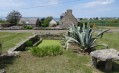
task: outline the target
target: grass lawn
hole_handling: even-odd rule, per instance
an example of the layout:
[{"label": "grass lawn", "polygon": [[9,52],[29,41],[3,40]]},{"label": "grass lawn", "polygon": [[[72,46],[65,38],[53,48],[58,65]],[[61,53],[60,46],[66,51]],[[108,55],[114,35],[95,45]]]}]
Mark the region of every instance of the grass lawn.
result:
[{"label": "grass lawn", "polygon": [[0,32],[0,41],[2,41],[3,42],[2,51],[5,52],[9,49],[15,46],[16,44],[25,39],[32,34],[30,33],[10,33],[4,32]]},{"label": "grass lawn", "polygon": [[46,57],[41,58],[32,56],[29,52],[22,52],[20,57],[10,61],[12,62],[6,67],[7,73],[91,73],[97,71],[97,70],[92,68],[90,64],[90,57],[88,56],[79,56],[71,52],[65,52],[64,54],[56,56]]},{"label": "grass lawn", "polygon": [[[105,73],[104,70],[104,65],[103,65],[100,70],[100,68],[96,69],[91,66],[91,57],[88,55],[83,55],[77,54],[67,51],[66,51],[61,55],[55,56],[37,57],[30,54],[32,53],[26,52],[22,52],[20,53],[20,57],[14,58],[8,59],[10,58],[6,58],[1,61],[0,62],[1,67],[0,68],[2,67],[6,69],[7,73]],[[119,38],[119,33],[117,32],[115,33],[108,33],[104,34],[103,38],[99,40],[98,39],[98,43],[105,43],[110,45],[108,46],[116,49],[119,51],[119,44],[118,46]],[[53,42],[46,40],[45,40],[38,46],[56,44],[60,44],[60,41],[54,40],[51,41]],[[118,61],[112,64],[114,65],[113,68],[114,68],[112,73],[119,73],[119,63]],[[44,43],[48,42],[47,43],[47,44]]]},{"label": "grass lawn", "polygon": [[36,47],[34,47],[30,49],[30,52],[35,56],[43,57],[44,56],[51,56],[56,55],[54,56],[61,54],[62,54],[63,50],[61,44],[60,45],[60,40],[44,40]]},{"label": "grass lawn", "polygon": [[61,45],[59,40],[43,40],[41,44],[37,45],[40,46],[44,46],[57,45]]},{"label": "grass lawn", "polygon": [[100,43],[98,44],[103,43],[104,43],[108,45],[110,47],[108,48],[113,48],[119,51],[119,32],[113,32],[111,33],[105,33],[101,39],[98,39],[97,43]]},{"label": "grass lawn", "polygon": [[118,29],[119,27],[115,27],[107,26],[97,26],[98,29],[103,29],[101,28],[106,29]]}]

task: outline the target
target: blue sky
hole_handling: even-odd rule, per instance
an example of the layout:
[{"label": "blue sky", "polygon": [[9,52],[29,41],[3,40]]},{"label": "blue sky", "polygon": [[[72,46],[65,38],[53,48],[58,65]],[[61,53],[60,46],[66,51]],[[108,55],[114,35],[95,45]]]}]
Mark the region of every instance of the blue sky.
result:
[{"label": "blue sky", "polygon": [[72,9],[73,11],[74,16],[77,17],[89,17],[87,18],[92,17],[119,17],[119,0],[0,0],[0,16],[6,17],[9,12],[13,10],[17,10],[21,13],[23,17],[45,17],[47,16],[60,17],[61,13],[65,12],[68,9]]}]

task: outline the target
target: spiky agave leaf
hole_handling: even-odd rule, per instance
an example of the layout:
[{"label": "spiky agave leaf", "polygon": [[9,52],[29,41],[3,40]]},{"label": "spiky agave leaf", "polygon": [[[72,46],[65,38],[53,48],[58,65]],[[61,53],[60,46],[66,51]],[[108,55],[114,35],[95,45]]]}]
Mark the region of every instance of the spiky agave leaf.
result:
[{"label": "spiky agave leaf", "polygon": [[111,29],[107,29],[109,30],[105,30],[102,32],[98,33],[96,37],[91,39],[92,40],[92,44],[90,45],[93,45],[96,41],[98,38],[102,38],[103,34]]},{"label": "spiky agave leaf", "polygon": [[82,43],[79,42],[75,39],[71,37],[70,36],[66,43],[75,42],[80,45]]},{"label": "spiky agave leaf", "polygon": [[88,25],[82,25],[79,27],[75,26],[77,25],[72,25],[71,30],[71,32],[69,32],[73,35],[69,36],[69,40],[68,38],[67,43],[69,42],[73,42],[71,41],[75,42],[81,46],[83,50],[85,50],[93,48],[97,46],[101,46],[105,44],[98,45],[95,45],[96,40],[100,37],[102,37],[105,32],[109,31],[109,29],[104,31],[100,33],[94,38],[92,37],[94,30],[93,32],[92,28],[88,27]]},{"label": "spiky agave leaf", "polygon": [[91,48],[94,48],[98,46],[104,46],[106,50],[107,48],[108,50],[108,45],[106,44],[98,44],[96,45],[92,45]]},{"label": "spiky agave leaf", "polygon": [[99,33],[98,34],[96,37],[99,38],[99,37],[102,38],[103,34],[111,29],[106,29],[108,30],[105,30]]},{"label": "spiky agave leaf", "polygon": [[68,45],[68,43],[74,42],[80,45],[81,45],[81,43],[75,39],[71,37],[65,36],[68,38],[66,42],[65,43],[65,49]]}]

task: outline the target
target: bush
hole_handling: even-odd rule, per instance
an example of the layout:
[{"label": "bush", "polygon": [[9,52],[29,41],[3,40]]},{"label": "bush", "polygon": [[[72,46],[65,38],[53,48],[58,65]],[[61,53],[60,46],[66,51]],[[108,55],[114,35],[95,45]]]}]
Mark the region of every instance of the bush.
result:
[{"label": "bush", "polygon": [[47,46],[35,47],[31,48],[30,51],[34,56],[42,57],[45,56],[54,56],[62,54],[63,51],[61,47],[57,45],[53,46],[55,45],[50,45],[52,46]]},{"label": "bush", "polygon": [[33,27],[31,26],[24,26],[24,29],[33,29]]},{"label": "bush", "polygon": [[28,40],[27,42],[26,40],[26,47],[32,47],[33,44],[32,41]]},{"label": "bush", "polygon": [[40,26],[44,27],[48,27],[49,26],[49,22],[54,18],[52,17],[48,17],[44,19],[42,19],[42,25]]},{"label": "bush", "polygon": [[82,24],[84,25],[80,25],[79,27],[75,25],[71,25],[73,26],[69,29],[68,34],[68,36],[65,36],[66,42],[65,48],[69,49],[67,48],[68,44],[68,43],[73,42],[77,43],[81,48],[79,49],[85,52],[88,52],[89,53],[95,49],[95,47],[100,46],[105,46],[103,47],[108,48],[108,46],[104,44],[96,44],[96,40],[100,38],[102,38],[103,34],[108,31],[109,31],[109,29],[98,33],[95,37],[93,37],[93,33],[94,33],[92,29],[91,27],[90,29],[90,26],[86,24]]}]

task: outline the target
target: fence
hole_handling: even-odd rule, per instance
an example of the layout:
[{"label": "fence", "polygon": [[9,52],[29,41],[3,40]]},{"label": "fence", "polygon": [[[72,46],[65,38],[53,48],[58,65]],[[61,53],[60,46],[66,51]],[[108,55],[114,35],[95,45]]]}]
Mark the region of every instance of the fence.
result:
[{"label": "fence", "polygon": [[97,26],[108,26],[115,27],[119,27],[119,23],[89,23],[91,24],[95,24]]}]

